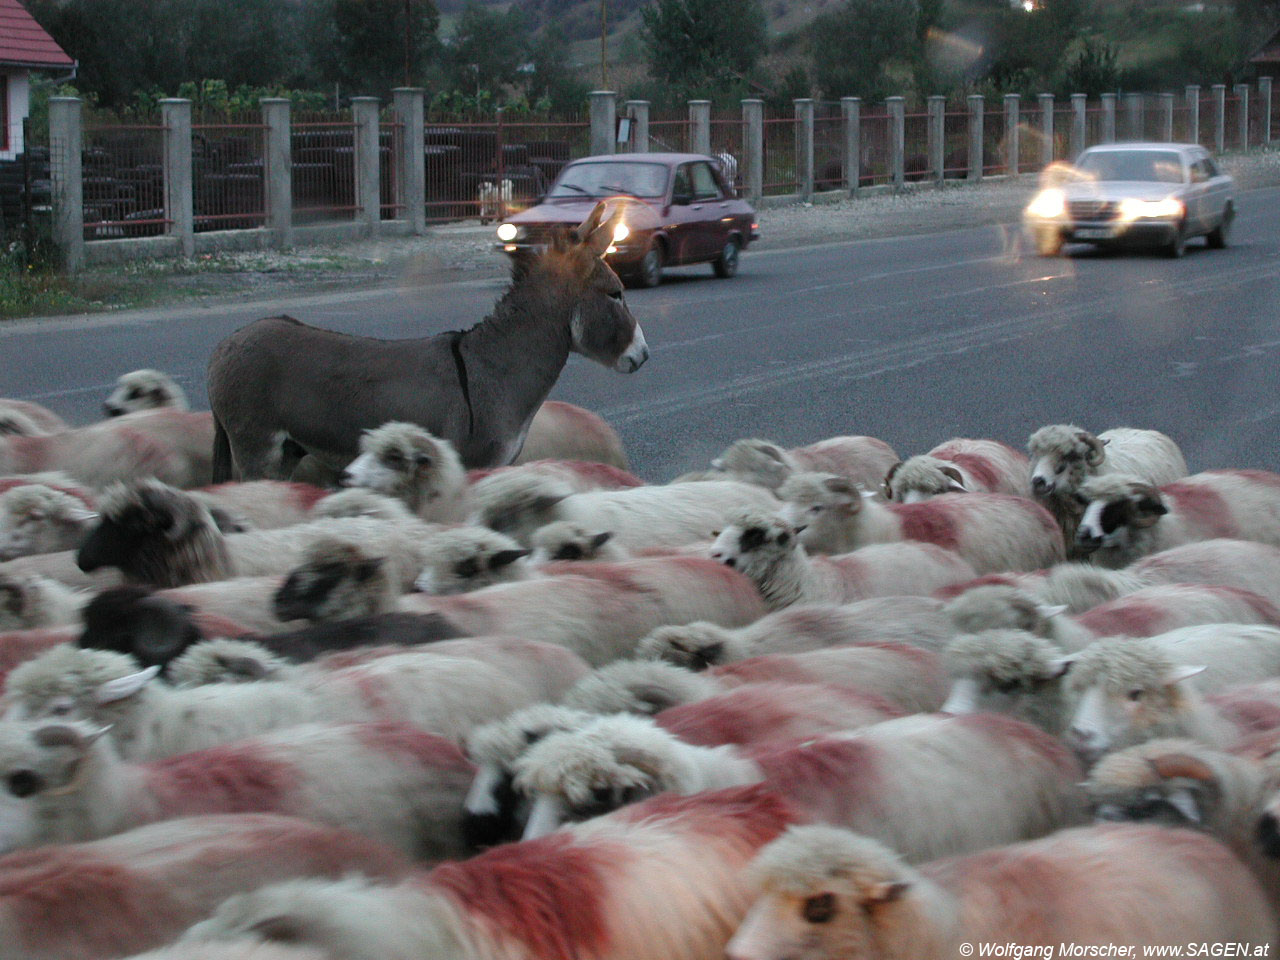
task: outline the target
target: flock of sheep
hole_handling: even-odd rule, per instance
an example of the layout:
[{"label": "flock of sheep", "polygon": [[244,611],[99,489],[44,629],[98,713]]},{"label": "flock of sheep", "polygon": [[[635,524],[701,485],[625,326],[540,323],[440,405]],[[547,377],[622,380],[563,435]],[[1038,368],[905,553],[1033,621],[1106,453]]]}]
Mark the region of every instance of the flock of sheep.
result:
[{"label": "flock of sheep", "polygon": [[1277,941],[1280,900],[1280,474],[1220,469],[1190,476],[1176,443],[1157,431],[1046,426],[1030,434],[1027,456],[993,440],[955,439],[904,461],[882,440],[850,435],[790,450],[740,439],[704,471],[652,486],[629,474],[617,435],[593,414],[565,404],[545,404],[516,465],[468,474],[450,445],[407,423],[367,431],[336,492],[293,481],[208,485],[213,426],[163,373],[124,375],[98,424],[71,429],[43,407],[0,402],[0,960],[445,960],[951,960],[965,944],[1123,946],[1236,944],[1260,957]]}]

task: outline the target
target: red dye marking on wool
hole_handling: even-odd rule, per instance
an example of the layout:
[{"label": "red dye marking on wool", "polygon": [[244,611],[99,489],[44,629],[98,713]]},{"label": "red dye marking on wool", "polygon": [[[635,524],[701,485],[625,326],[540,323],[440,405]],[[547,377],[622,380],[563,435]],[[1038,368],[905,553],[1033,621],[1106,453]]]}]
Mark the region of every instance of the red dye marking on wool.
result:
[{"label": "red dye marking on wool", "polygon": [[610,819],[626,823],[658,822],[669,829],[688,835],[708,837],[745,843],[754,848],[760,848],[772,841],[788,826],[803,819],[794,806],[783,797],[775,786],[762,783],[688,795],[664,793],[637,804],[629,805],[609,815]]},{"label": "red dye marking on wool", "polygon": [[445,737],[429,733],[411,724],[399,722],[379,722],[353,725],[352,732],[355,737],[366,749],[391,756],[405,757],[422,766],[446,770],[469,771],[474,768],[457,744]]},{"label": "red dye marking on wool", "polygon": [[1171,483],[1161,488],[1161,494],[1191,530],[1201,537],[1237,537],[1240,531],[1228,503],[1219,492],[1205,485],[1180,483]]},{"label": "red dye marking on wool", "polygon": [[80,489],[39,480],[35,480],[22,477],[10,477],[0,479],[0,495],[13,488],[35,484],[41,485],[73,497],[91,509],[95,507],[94,501],[88,492]]},{"label": "red dye marking on wool", "polygon": [[929,500],[913,504],[890,504],[889,508],[899,517],[903,538],[929,543],[952,550],[959,544],[959,534],[952,503],[947,501]]},{"label": "red dye marking on wool", "polygon": [[995,491],[1001,482],[1001,475],[988,458],[977,454],[956,452],[944,455],[939,457],[957,465],[963,472],[968,474],[977,484],[989,491]]},{"label": "red dye marking on wool", "polygon": [[1078,762],[1068,748],[1057,738],[1034,726],[1005,715],[989,713],[975,713],[950,718],[948,722],[964,728],[974,729],[989,737],[1006,745],[1019,745],[1048,760],[1068,776],[1079,777],[1081,772]]},{"label": "red dye marking on wool", "polygon": [[991,573],[960,583],[940,588],[931,595],[936,599],[950,600],[976,587],[996,585],[1001,586],[1021,587],[1025,584],[1021,578],[1005,574]]},{"label": "red dye marking on wool", "polygon": [[1077,616],[1078,622],[1099,636],[1125,635],[1138,637],[1151,636],[1162,631],[1168,618],[1165,606],[1155,601],[1126,598],[1119,598]]},{"label": "red dye marking on wool", "polygon": [[3,682],[9,672],[26,661],[33,659],[48,650],[63,643],[74,643],[78,636],[77,631],[66,629],[39,629],[0,633],[0,690],[3,690]]},{"label": "red dye marking on wool", "polygon": [[214,747],[153,761],[145,765],[147,789],[155,798],[163,818],[218,813],[276,812],[284,810],[286,798],[298,780],[297,772],[293,766],[274,757],[269,749],[257,744],[239,743]]},{"label": "red dye marking on wool", "polygon": [[234,638],[254,635],[255,631],[218,614],[201,611],[196,611],[192,616],[193,621],[204,639],[225,638]]},{"label": "red dye marking on wool", "polygon": [[1224,469],[1204,471],[1205,473],[1219,475],[1233,475],[1242,477],[1259,484],[1275,487],[1280,487],[1280,473],[1255,469],[1241,469],[1231,470]]}]

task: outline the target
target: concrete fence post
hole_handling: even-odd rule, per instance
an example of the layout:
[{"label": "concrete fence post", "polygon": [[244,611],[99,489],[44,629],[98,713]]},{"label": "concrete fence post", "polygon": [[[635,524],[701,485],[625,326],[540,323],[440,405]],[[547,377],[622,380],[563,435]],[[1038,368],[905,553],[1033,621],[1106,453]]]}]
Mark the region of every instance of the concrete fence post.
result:
[{"label": "concrete fence post", "polygon": [[745,99],[741,100],[743,120],[743,138],[745,151],[742,174],[747,198],[753,202],[758,202],[763,195],[763,177],[764,171],[763,138],[764,101],[759,99]]},{"label": "concrete fence post", "polygon": [[810,98],[799,98],[794,100],[794,106],[796,122],[796,176],[799,194],[802,199],[807,201],[811,198],[814,190],[814,100]]},{"label": "concrete fence post", "polygon": [[1200,138],[1200,86],[1193,84],[1185,86],[1185,98],[1188,111],[1188,126],[1187,141],[1193,143],[1198,143]]},{"label": "concrete fence post", "polygon": [[1238,140],[1240,150],[1247,150],[1249,146],[1249,93],[1250,89],[1248,83],[1241,83],[1234,86],[1234,91],[1239,101],[1238,119]]},{"label": "concrete fence post", "polygon": [[1054,103],[1054,95],[1050,93],[1040,93],[1038,97],[1040,108],[1040,120],[1042,143],[1042,166],[1047,167],[1053,163],[1055,158]]},{"label": "concrete fence post", "polygon": [[1132,141],[1139,141],[1143,139],[1143,99],[1141,93],[1127,93],[1124,98],[1125,112],[1125,139]]},{"label": "concrete fence post", "polygon": [[1175,97],[1173,93],[1160,93],[1162,124],[1162,139],[1166,142],[1174,142],[1174,117]]},{"label": "concrete fence post", "polygon": [[401,127],[401,134],[398,145],[399,153],[396,164],[398,179],[396,195],[404,210],[403,216],[412,234],[419,235],[425,232],[425,99],[424,90],[420,88],[401,87],[393,89],[393,106]]},{"label": "concrete fence post", "polygon": [[842,170],[844,186],[851,196],[856,194],[859,188],[861,173],[861,147],[860,110],[861,100],[857,97],[841,97],[843,137],[842,152]]},{"label": "concrete fence post", "polygon": [[1087,95],[1082,93],[1073,93],[1071,97],[1072,109],[1072,123],[1069,141],[1069,151],[1070,155],[1067,159],[1073,161],[1082,152],[1086,145],[1087,135]]},{"label": "concrete fence post", "polygon": [[903,189],[905,184],[905,98],[901,96],[886,97],[886,109],[889,116],[890,178],[895,191]]},{"label": "concrete fence post", "polygon": [[1258,80],[1261,117],[1261,138],[1263,145],[1269,145],[1272,141],[1272,77],[1262,77]]},{"label": "concrete fence post", "polygon": [[160,100],[161,115],[163,126],[163,166],[165,219],[169,222],[166,228],[167,233],[178,238],[183,257],[194,256],[193,174],[192,167],[192,105],[189,99],[173,98]]},{"label": "concrete fence post", "polygon": [[1020,172],[1020,97],[1017,93],[1004,95],[1006,168],[1008,173],[1016,178]]},{"label": "concrete fence post", "polygon": [[1226,126],[1225,109],[1225,96],[1226,88],[1225,84],[1213,84],[1212,91],[1214,106],[1214,138],[1215,152],[1221,154],[1225,149]]},{"label": "concrete fence post", "polygon": [[356,221],[364,225],[368,236],[376,237],[380,222],[379,102],[377,97],[352,97],[351,101],[355,131],[355,189]]},{"label": "concrete fence post", "polygon": [[944,181],[946,152],[945,137],[945,125],[946,97],[940,95],[928,96],[927,103],[928,120],[927,129],[927,149],[929,161],[929,169],[931,178],[940,184]]},{"label": "concrete fence post", "polygon": [[287,98],[264,98],[260,100],[265,131],[264,151],[266,168],[264,177],[266,225],[274,234],[274,243],[283,248],[291,245],[293,237],[292,201],[291,104]]},{"label": "concrete fence post", "polygon": [[1116,93],[1102,93],[1101,97],[1102,107],[1102,124],[1101,143],[1114,143],[1116,139]]},{"label": "concrete fence post", "polygon": [[711,100],[689,100],[688,104],[690,128],[690,148],[692,152],[709,155],[711,151]]},{"label": "concrete fence post", "polygon": [[631,148],[633,152],[642,153],[649,152],[649,136],[650,100],[630,100],[625,103],[626,114],[632,119]]},{"label": "concrete fence post", "polygon": [[597,90],[589,92],[590,116],[590,155],[609,155],[615,153],[616,125],[616,95],[614,91]]},{"label": "concrete fence post", "polygon": [[54,242],[60,250],[63,267],[71,273],[83,267],[85,253],[82,166],[83,134],[81,99],[76,97],[50,97],[49,102],[49,130]]},{"label": "concrete fence post", "polygon": [[983,178],[984,160],[983,150],[984,144],[984,134],[983,123],[985,108],[985,98],[981,95],[969,95],[967,99],[968,111],[968,180],[978,182]]}]

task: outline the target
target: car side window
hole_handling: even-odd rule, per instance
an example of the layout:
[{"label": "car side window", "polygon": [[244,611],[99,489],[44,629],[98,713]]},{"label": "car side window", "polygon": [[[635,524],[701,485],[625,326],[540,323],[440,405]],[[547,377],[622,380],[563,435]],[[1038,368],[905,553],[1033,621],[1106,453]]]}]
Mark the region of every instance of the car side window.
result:
[{"label": "car side window", "polygon": [[1217,177],[1220,174],[1212,158],[1206,157],[1202,162],[1204,166],[1205,173],[1207,178]]},{"label": "car side window", "polygon": [[696,200],[703,201],[722,199],[721,189],[708,163],[702,162],[692,165],[694,196]]},{"label": "car side window", "polygon": [[674,178],[672,192],[673,199],[684,198],[686,202],[693,199],[694,193],[690,175],[690,164],[684,164],[677,168]]},{"label": "car side window", "polygon": [[1202,183],[1207,181],[1211,175],[1207,170],[1209,162],[1207,159],[1200,159],[1193,162],[1191,166],[1191,182],[1196,183]]}]

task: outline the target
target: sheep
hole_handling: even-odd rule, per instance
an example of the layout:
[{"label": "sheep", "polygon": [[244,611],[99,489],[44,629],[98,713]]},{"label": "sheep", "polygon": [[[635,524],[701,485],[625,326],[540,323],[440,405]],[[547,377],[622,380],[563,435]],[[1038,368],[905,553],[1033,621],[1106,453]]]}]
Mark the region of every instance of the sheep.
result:
[{"label": "sheep", "polygon": [[938,650],[955,632],[948,617],[943,614],[943,602],[925,597],[896,596],[870,599],[846,605],[796,605],[770,614],[752,624],[733,630],[706,623],[694,623],[679,627],[663,627],[646,637],[637,647],[638,657],[663,660],[695,670],[769,653],[792,653],[846,644],[903,642]]},{"label": "sheep", "polygon": [[792,526],[774,513],[758,510],[738,511],[712,544],[711,558],[740,571],[754,583],[772,611],[798,603],[845,604],[878,596],[927,595],[948,585],[974,578],[974,568],[953,552],[931,544],[913,542],[877,545],[841,557],[807,557]]},{"label": "sheep", "polygon": [[23,630],[7,632],[0,632],[0,691],[4,690],[4,685],[10,672],[18,666],[59,645],[75,643],[75,630],[65,628],[51,629]]},{"label": "sheep", "polygon": [[1028,499],[993,493],[949,494],[910,504],[879,503],[842,478],[827,474],[810,473],[793,475],[778,491],[785,502],[781,513],[799,532],[802,544],[812,553],[843,554],[871,544],[907,541],[927,542],[952,550],[968,561],[979,574],[996,572],[1040,569],[1064,559],[1061,530],[1046,510]]},{"label": "sheep", "polygon": [[1241,955],[1267,956],[1277,930],[1265,897],[1249,871],[1217,840],[1191,832],[1128,824],[1086,827],[912,868],[882,842],[844,830],[816,825],[792,828],[753,862],[751,880],[762,893],[726,947],[726,960],[914,960],[963,956],[982,947],[1008,948],[1008,956],[1058,956],[1059,946],[1091,956],[1141,956],[1144,945],[1180,951],[1188,944],[1240,944]]},{"label": "sheep", "polygon": [[[1052,566],[1044,574],[1028,585],[1042,602],[1049,605],[1063,605],[1066,613],[1079,614],[1154,584],[1147,577],[1128,570],[1109,570],[1087,563],[1069,562]],[[1187,578],[1186,582],[1199,582],[1197,578]]]},{"label": "sheep", "polygon": [[1260,763],[1184,739],[1157,739],[1106,755],[1091,770],[1084,787],[1098,822],[1148,822],[1166,826],[1202,830],[1226,845],[1253,871],[1274,907],[1280,904],[1280,865],[1267,855],[1280,839],[1274,815],[1266,807],[1275,789],[1276,771],[1268,771]]},{"label": "sheep", "polygon": [[469,470],[467,474],[468,483],[473,487],[480,485],[484,491],[492,477],[538,476],[568,484],[573,493],[596,491],[629,489],[646,485],[644,481],[624,469],[609,464],[591,461],[551,459],[538,459],[502,466]]},{"label": "sheep", "polygon": [[69,550],[23,556],[7,561],[0,562],[0,578],[21,578],[35,576],[53,579],[68,587],[82,589],[104,589],[119,585],[123,580],[118,570],[104,569],[87,572],[78,567],[78,550]]},{"label": "sheep", "polygon": [[1198,583],[1238,587],[1259,595],[1280,608],[1280,548],[1256,542],[1226,539],[1214,539],[1179,546],[1141,559],[1128,571],[1113,571],[1118,574],[1126,573],[1143,584],[1172,583]]},{"label": "sheep", "polygon": [[119,376],[112,391],[103,404],[104,414],[109,418],[145,410],[168,408],[185,412],[190,408],[185,392],[170,375],[154,369],[138,369]]},{"label": "sheep", "polygon": [[1029,464],[1024,455],[1002,443],[992,440],[956,438],[934,448],[925,454],[912,457],[892,466],[883,479],[883,491],[886,498],[899,503],[914,503],[945,493],[983,492],[1008,494],[1023,497],[1030,497]]},{"label": "sheep", "polygon": [[380,494],[366,488],[352,487],[330,494],[316,504],[311,515],[312,519],[355,517],[366,517],[385,520],[406,521],[416,519],[403,501]]},{"label": "sheep", "polygon": [[43,484],[34,483],[12,488],[0,494],[0,561],[8,561],[18,557],[77,549],[99,515],[79,497]]},{"label": "sheep", "polygon": [[536,567],[555,561],[587,561],[616,562],[632,558],[631,554],[612,542],[613,536],[612,531],[595,529],[570,521],[558,521],[544,526],[534,532],[530,540],[530,564]]},{"label": "sheep", "polygon": [[745,912],[751,894],[742,873],[754,854],[795,820],[795,813],[769,791],[755,787],[688,797],[665,796],[535,841],[499,846],[467,861],[445,864],[393,886],[350,877],[338,883],[301,882],[272,885],[231,899],[187,934],[188,941],[229,940],[280,941],[296,947],[314,946],[341,960],[419,960],[446,956],[452,960],[537,960],[574,956],[583,960],[636,960],[660,956],[668,960],[719,960],[732,929]]},{"label": "sheep", "polygon": [[68,424],[59,416],[44,406],[32,402],[6,398],[0,398],[0,436],[12,434],[17,434],[29,436],[60,433],[69,429]]},{"label": "sheep", "polygon": [[1055,734],[1063,729],[1063,695],[1060,680],[1068,668],[1062,661],[1063,651],[1048,640],[1022,630],[996,629],[957,637],[944,649],[943,658],[952,680],[950,693],[940,708],[942,712],[956,714],[983,712],[1006,714]]},{"label": "sheep", "polygon": [[16,487],[38,484],[70,495],[81,501],[86,508],[93,509],[96,503],[96,493],[61,471],[42,471],[42,472],[0,476],[0,495]]},{"label": "sheep", "polygon": [[466,853],[461,836],[462,802],[475,771],[457,746],[448,740],[403,723],[297,726],[278,732],[142,764],[121,761],[105,731],[82,722],[30,721],[0,723],[0,782],[21,784],[22,789],[6,801],[0,832],[0,855],[22,847],[93,840],[159,821],[204,814],[258,812],[283,814],[337,827],[375,839],[414,858],[437,860]]},{"label": "sheep", "polygon": [[1110,568],[1125,567],[1140,557],[1198,540],[1232,537],[1280,546],[1280,474],[1254,470],[1222,470],[1197,474],[1158,489],[1127,474],[1118,474],[1086,480],[1076,495],[1084,509],[1076,534],[1075,548],[1092,562]]},{"label": "sheep", "polygon": [[560,520],[571,520],[599,530],[611,530],[615,544],[632,553],[647,550],[679,548],[712,538],[734,511],[750,508],[774,509],[778,503],[770,491],[755,485],[731,481],[720,481],[574,493],[566,483],[536,474],[513,471],[492,476],[472,487],[473,511],[469,521],[507,534],[526,546],[538,528]]},{"label": "sheep", "polygon": [[207,507],[186,494],[155,480],[144,480],[132,485],[118,485],[104,492],[100,504],[100,523],[81,547],[76,561],[88,573],[106,566],[118,566],[127,581],[167,587],[239,577],[276,574],[298,561],[309,543],[323,537],[352,538],[387,559],[388,576],[401,590],[409,588],[421,567],[420,541],[435,528],[426,524],[379,521],[368,518],[325,519],[282,529],[224,535],[217,527]]},{"label": "sheep", "polygon": [[621,440],[616,431],[599,415],[569,403],[548,400],[543,402],[532,419],[521,450],[512,463],[519,465],[545,460],[576,461],[609,465],[624,471],[630,470]]},{"label": "sheep", "polygon": [[361,434],[356,458],[343,470],[340,480],[344,486],[365,487],[401,500],[420,518],[436,522],[457,522],[466,519],[469,504],[466,472],[452,444],[433,435],[419,425],[405,422],[389,422]]},{"label": "sheep", "polygon": [[424,545],[425,563],[414,584],[416,590],[431,595],[452,595],[499,584],[529,579],[534,574],[526,560],[530,551],[511,538],[485,527],[469,527],[465,526],[442,531],[432,536]]},{"label": "sheep", "polygon": [[334,960],[328,954],[307,948],[294,948],[283,945],[245,942],[233,943],[209,943],[201,944],[183,942],[142,954],[136,954],[127,960]]},{"label": "sheep", "polygon": [[752,750],[732,746],[706,747],[687,745],[644,718],[623,715],[601,718],[577,730],[550,733],[514,761],[514,788],[534,800],[524,836],[528,840],[552,831],[563,822],[596,816],[636,799],[668,790],[686,794],[763,782],[802,810],[808,819],[867,831],[898,846],[910,860],[917,861],[1041,835],[1084,818],[1084,803],[1077,784],[1080,769],[1056,739],[1009,718],[919,716],[890,720],[854,731]]},{"label": "sheep", "polygon": [[318,824],[273,814],[237,814],[196,817],[166,821],[95,841],[19,851],[0,857],[0,942],[6,960],[95,960],[126,955],[166,944],[229,897],[273,882],[306,877],[340,878],[356,872],[394,882],[410,871],[404,856],[367,838]]},{"label": "sheep", "polygon": [[372,615],[392,606],[399,593],[399,584],[381,556],[369,556],[355,541],[344,538],[323,536],[314,540],[303,549],[297,565],[287,575],[272,598],[273,613],[280,621],[303,620],[335,620]]},{"label": "sheep", "polygon": [[0,632],[20,630],[74,626],[79,622],[80,612],[89,595],[64,586],[59,581],[37,575],[17,576],[0,574]]},{"label": "sheep", "polygon": [[238,527],[240,531],[254,529],[273,529],[290,526],[324,515],[317,512],[318,505],[329,497],[330,491],[309,484],[261,480],[239,483],[226,483],[190,491],[192,497],[208,506],[215,517],[219,510],[228,521],[218,524],[225,532],[231,532],[231,527]]},{"label": "sheep", "polygon": [[1028,449],[1031,459],[1031,485],[1033,496],[1051,512],[1061,527],[1067,549],[1072,550],[1081,511],[1073,496],[1088,477],[1119,473],[1133,474],[1152,486],[1172,482],[1188,475],[1186,464],[1176,442],[1159,431],[1122,428],[1108,430],[1096,436],[1076,426],[1059,424],[1040,428],[1028,438]]},{"label": "sheep", "polygon": [[437,734],[457,738],[475,725],[564,692],[587,670],[573,657],[550,658],[539,645],[529,644],[523,657],[507,650],[510,662],[502,669],[474,657],[459,657],[430,653],[401,653],[340,670],[291,673],[286,679],[249,683],[226,683],[179,690],[154,681],[158,667],[141,670],[131,657],[109,651],[57,647],[11,671],[6,686],[7,718],[36,719],[53,716],[113,726],[112,738],[125,759],[154,759],[212,746],[305,722],[407,721]]},{"label": "sheep", "polygon": [[796,473],[817,471],[833,473],[868,489],[879,489],[885,474],[900,459],[891,447],[879,439],[865,436],[842,436],[830,438],[808,446],[785,450],[770,442],[758,439],[745,439],[737,441],[711,462],[712,470],[727,478],[760,485],[775,491],[790,477]]}]

